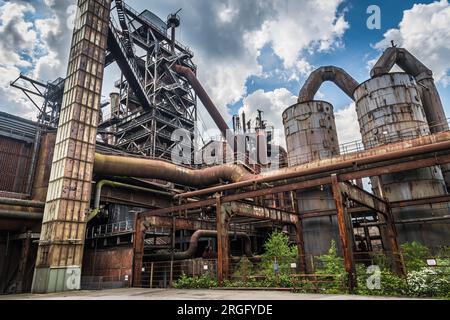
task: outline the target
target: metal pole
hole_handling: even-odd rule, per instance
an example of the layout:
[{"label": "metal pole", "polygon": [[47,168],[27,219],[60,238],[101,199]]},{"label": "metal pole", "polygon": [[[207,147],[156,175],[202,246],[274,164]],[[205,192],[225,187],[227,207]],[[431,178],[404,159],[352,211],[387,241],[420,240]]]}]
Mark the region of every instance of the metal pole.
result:
[{"label": "metal pole", "polygon": [[153,276],[154,264],[155,263],[151,262],[150,278],[150,288],[152,288],[153,282]]},{"label": "metal pole", "polygon": [[224,273],[223,266],[223,250],[222,219],[221,201],[220,196],[216,196],[216,218],[217,240],[217,254],[218,252],[217,261],[217,278],[218,286],[222,288],[223,274]]},{"label": "metal pole", "polygon": [[172,231],[171,248],[171,252],[170,271],[169,286],[172,287],[173,275],[173,268],[174,258],[175,244],[176,238],[175,240],[176,226],[176,219],[174,214],[172,217]]}]

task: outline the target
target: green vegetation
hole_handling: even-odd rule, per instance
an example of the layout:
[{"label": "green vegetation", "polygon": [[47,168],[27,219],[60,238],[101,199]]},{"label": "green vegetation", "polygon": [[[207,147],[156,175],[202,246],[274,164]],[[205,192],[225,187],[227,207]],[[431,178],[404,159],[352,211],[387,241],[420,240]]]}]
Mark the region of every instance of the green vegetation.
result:
[{"label": "green vegetation", "polygon": [[[230,279],[223,282],[224,287],[247,288],[291,288],[297,292],[309,293],[313,292],[335,294],[349,293],[345,284],[347,277],[344,267],[343,260],[337,253],[336,243],[332,241],[328,252],[314,259],[315,272],[313,276],[307,277],[299,275],[295,275],[296,271],[291,268],[291,263],[297,262],[297,247],[289,244],[288,236],[280,232],[273,232],[267,240],[264,246],[265,251],[261,257],[261,262],[253,263],[247,258],[242,258],[235,267]],[[450,298],[450,247],[442,248],[434,255],[437,264],[436,268],[427,265],[427,261],[432,255],[428,248],[416,242],[401,245],[402,253],[407,272],[406,278],[397,275],[390,270],[388,260],[383,253],[375,252],[371,254],[374,267],[370,270],[363,264],[356,265],[357,285],[353,293],[363,295],[429,297]],[[184,275],[174,283],[174,288],[209,288],[218,286],[214,277],[207,273],[199,277],[189,277]],[[274,272],[274,261],[278,263],[278,273]]]}]

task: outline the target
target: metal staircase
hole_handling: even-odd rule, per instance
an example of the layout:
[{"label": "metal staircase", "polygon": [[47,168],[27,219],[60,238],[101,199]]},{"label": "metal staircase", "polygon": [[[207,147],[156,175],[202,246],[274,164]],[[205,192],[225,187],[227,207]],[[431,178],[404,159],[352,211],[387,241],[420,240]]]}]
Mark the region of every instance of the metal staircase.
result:
[{"label": "metal staircase", "polygon": [[131,88],[145,108],[150,108],[152,104],[148,96],[145,91],[144,81],[138,68],[132,47],[131,41],[132,40],[127,40],[127,34],[129,39],[129,32],[120,32],[115,24],[114,19],[110,18],[109,28],[108,45],[116,61],[126,78]]},{"label": "metal staircase", "polygon": [[132,58],[134,58],[134,54],[132,42],[125,14],[124,2],[121,0],[116,0],[116,8],[119,20],[120,26],[121,26],[123,39],[122,40],[126,53],[127,57]]}]

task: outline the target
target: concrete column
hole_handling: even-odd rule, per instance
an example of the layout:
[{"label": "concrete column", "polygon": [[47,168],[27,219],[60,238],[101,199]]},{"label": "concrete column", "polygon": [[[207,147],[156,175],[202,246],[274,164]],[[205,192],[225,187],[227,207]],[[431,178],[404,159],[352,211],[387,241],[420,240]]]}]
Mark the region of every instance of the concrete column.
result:
[{"label": "concrete column", "polygon": [[78,16],[73,34],[68,67],[52,165],[36,264],[32,288],[32,292],[41,293],[54,292],[80,289],[82,259],[86,225],[85,218],[88,212],[91,193],[91,186],[98,120],[106,50],[111,0],[78,0]]}]

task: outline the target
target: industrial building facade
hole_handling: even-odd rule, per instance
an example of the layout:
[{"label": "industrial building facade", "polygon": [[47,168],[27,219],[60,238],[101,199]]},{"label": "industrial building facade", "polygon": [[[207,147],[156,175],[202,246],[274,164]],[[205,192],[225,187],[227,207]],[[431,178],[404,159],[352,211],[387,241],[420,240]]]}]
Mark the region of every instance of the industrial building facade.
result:
[{"label": "industrial building facade", "polygon": [[[286,108],[282,115],[287,150],[273,144],[273,133],[260,114],[255,128],[249,126],[245,114],[234,116],[232,131],[197,78],[193,51],[176,40],[176,29],[180,24],[179,15],[170,13],[165,22],[147,9],[140,14],[120,0],[78,0],[79,17],[73,35],[66,78],[43,83],[22,75],[10,85],[31,97],[38,96],[45,100],[35,123],[0,111],[0,294],[30,292],[42,293],[106,287],[136,286],[165,287],[182,274],[204,268],[212,270],[219,283],[231,276],[233,264],[243,257],[257,261],[269,234],[274,230],[282,230],[297,247],[298,259],[295,267],[299,273],[313,272],[307,257],[326,253],[333,239],[337,244],[339,254],[343,256],[349,287],[355,286],[355,265],[361,252],[383,252],[389,258],[396,273],[404,274],[404,265],[399,256],[399,244],[416,241],[432,249],[450,245],[450,168],[450,131],[432,72],[406,49],[393,47],[386,50],[371,71],[370,79],[360,84],[343,70],[334,66],[321,67],[312,72],[300,91],[297,103]],[[218,157],[229,160],[224,164],[197,164],[193,154],[183,155],[187,163],[174,163],[172,156],[189,147],[196,133],[198,97],[224,136],[215,145],[225,146],[227,152]],[[355,102],[362,141],[344,145],[339,144],[332,103],[313,98],[324,81],[332,81]],[[115,63],[121,69],[121,76],[108,102],[101,101],[104,69]],[[271,154],[279,148],[278,170],[268,171],[260,156]],[[180,129],[187,133],[187,139],[173,140],[174,132]],[[362,178],[370,178],[372,192],[363,189]],[[202,147],[215,157],[217,151],[207,143]],[[100,110],[106,107],[112,111],[107,119]],[[390,72],[395,64],[405,72]],[[243,148],[234,144],[243,135]],[[249,156],[256,150],[256,160]]]}]

